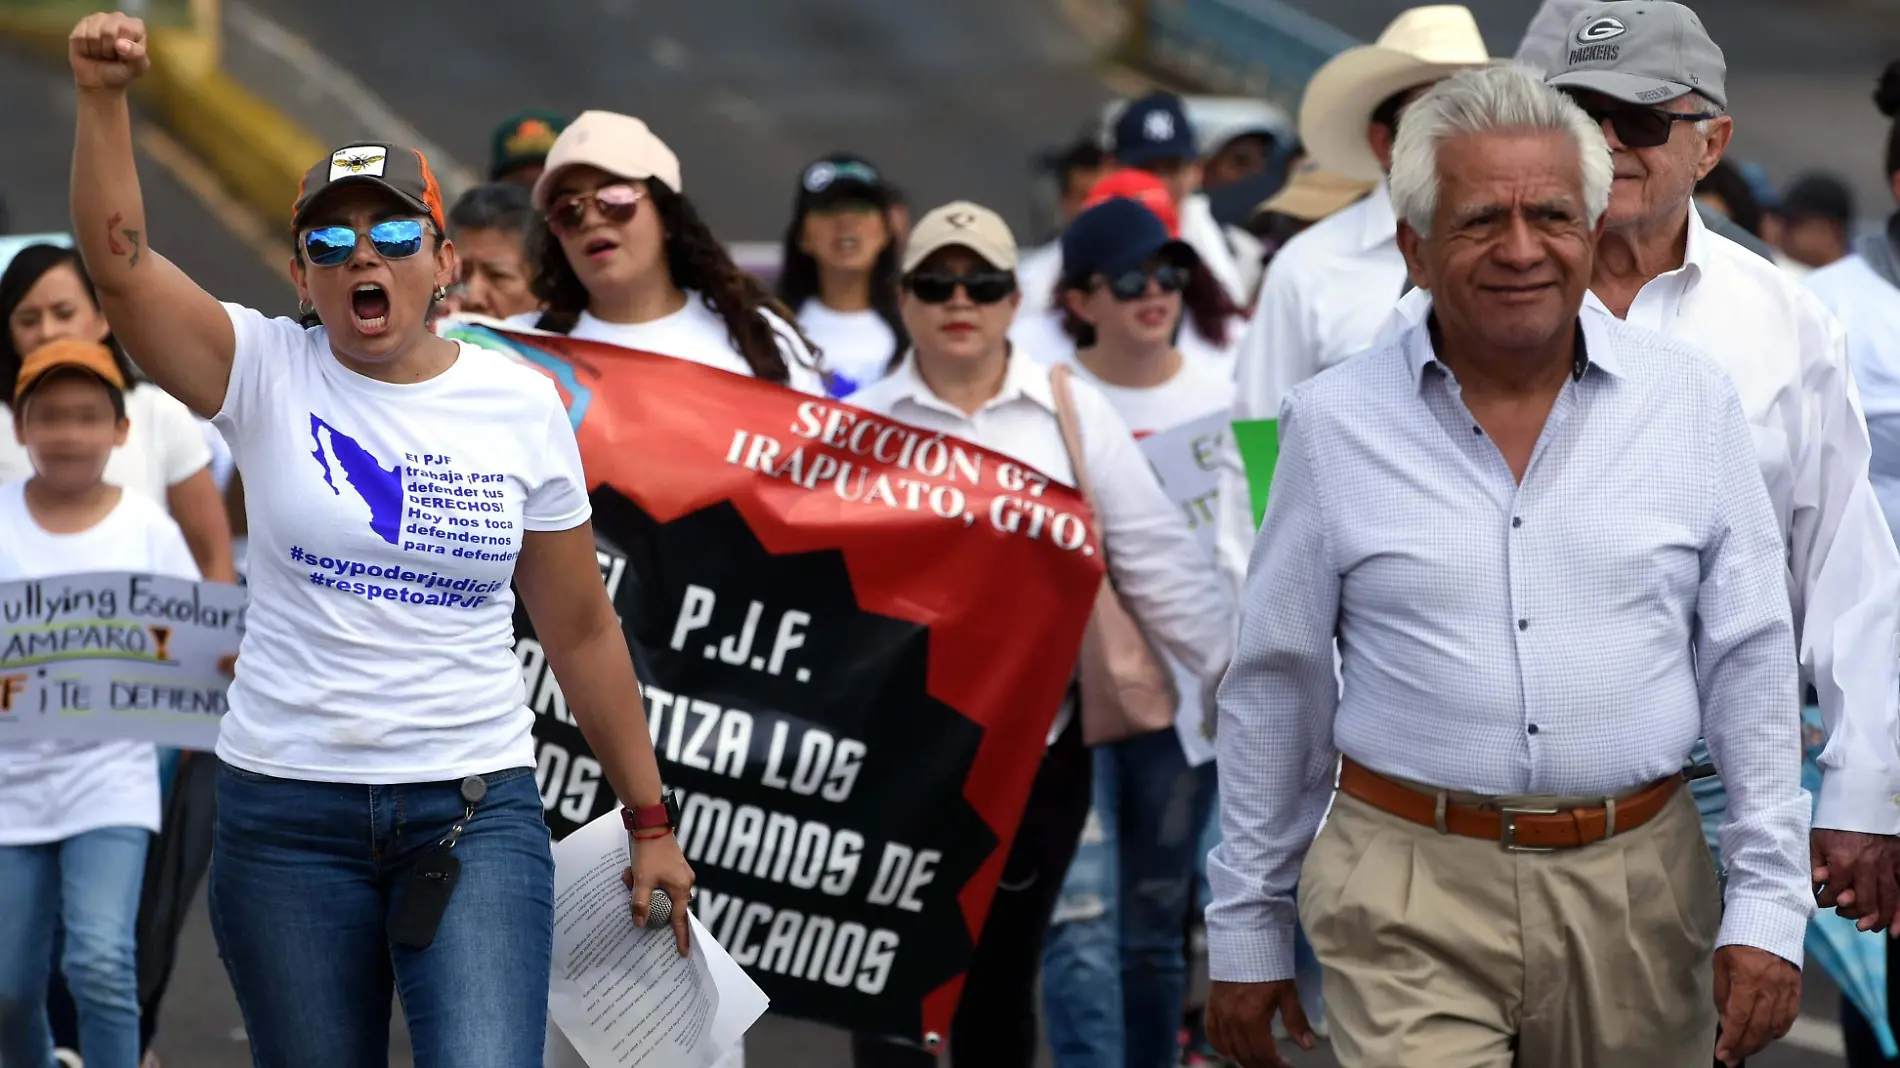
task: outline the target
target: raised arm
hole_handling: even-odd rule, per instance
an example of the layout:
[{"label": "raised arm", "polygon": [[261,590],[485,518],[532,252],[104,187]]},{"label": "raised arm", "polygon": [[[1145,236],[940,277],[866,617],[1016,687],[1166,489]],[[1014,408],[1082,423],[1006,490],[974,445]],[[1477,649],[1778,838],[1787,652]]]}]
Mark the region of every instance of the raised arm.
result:
[{"label": "raised arm", "polygon": [[117,13],[90,14],[76,26],[69,39],[69,56],[77,90],[77,116],[70,193],[74,233],[103,309],[115,335],[135,362],[161,387],[203,417],[215,416],[223,405],[235,351],[235,332],[223,307],[175,265],[151,250],[133,148],[127,90],[151,66],[143,21]]}]

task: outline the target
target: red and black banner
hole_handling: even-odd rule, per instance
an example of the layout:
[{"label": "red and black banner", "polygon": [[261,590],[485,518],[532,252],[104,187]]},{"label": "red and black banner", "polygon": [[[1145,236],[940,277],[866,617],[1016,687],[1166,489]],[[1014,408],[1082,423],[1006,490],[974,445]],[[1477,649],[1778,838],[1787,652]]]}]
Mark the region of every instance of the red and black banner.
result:
[{"label": "red and black banner", "polygon": [[[558,383],[576,427],[592,498],[602,571],[635,657],[663,778],[682,795],[681,843],[698,876],[698,917],[771,996],[774,1011],[915,1042],[930,1031],[946,1036],[976,932],[980,931],[1072,667],[1103,569],[1075,491],[998,454],[838,403],[681,360],[591,342],[456,323],[443,333],[509,353],[540,368]],[[616,803],[566,707],[524,611],[515,625],[536,726],[539,781],[550,824],[560,837]]]}]

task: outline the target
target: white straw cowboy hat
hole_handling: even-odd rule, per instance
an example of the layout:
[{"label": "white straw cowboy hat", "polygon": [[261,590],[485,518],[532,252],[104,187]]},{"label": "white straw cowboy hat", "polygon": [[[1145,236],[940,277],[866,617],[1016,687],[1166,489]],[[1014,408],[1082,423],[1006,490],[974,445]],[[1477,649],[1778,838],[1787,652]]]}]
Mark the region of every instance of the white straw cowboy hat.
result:
[{"label": "white straw cowboy hat", "polygon": [[1310,80],[1300,106],[1299,133],[1308,152],[1324,170],[1346,178],[1376,182],[1383,178],[1382,170],[1366,139],[1372,113],[1384,99],[1402,91],[1435,82],[1459,71],[1500,62],[1489,55],[1472,13],[1460,4],[1419,6],[1401,13],[1371,45],[1358,46],[1339,53],[1318,70]]}]

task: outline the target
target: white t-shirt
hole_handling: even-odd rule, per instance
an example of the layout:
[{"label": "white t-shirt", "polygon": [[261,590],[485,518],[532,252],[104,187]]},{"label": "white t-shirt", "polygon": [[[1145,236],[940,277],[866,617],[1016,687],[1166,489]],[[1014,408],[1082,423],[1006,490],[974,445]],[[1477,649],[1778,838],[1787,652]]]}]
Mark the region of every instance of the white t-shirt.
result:
[{"label": "white t-shirt", "polygon": [[[724,321],[706,306],[698,292],[687,290],[685,305],[677,312],[645,323],[627,324],[606,322],[584,311],[568,336],[681,358],[751,377],[751,368],[732,344]],[[824,380],[814,367],[814,357],[788,324],[767,310],[761,312],[778,337],[780,351],[789,366],[791,387],[805,394],[826,396]],[[509,326],[533,330],[542,313],[532,312],[508,318]]]},{"label": "white t-shirt", "polygon": [[[181,403],[152,383],[138,383],[125,396],[129,432],[125,444],[113,450],[104,472],[103,479],[166,506],[169,488],[205,468],[214,459],[198,419]],[[11,410],[0,406],[0,482],[26,478],[33,473],[30,460],[14,434]]]},{"label": "white t-shirt", "polygon": [[1184,357],[1181,369],[1165,383],[1151,388],[1129,388],[1105,383],[1082,365],[1072,349],[1060,362],[1073,368],[1076,375],[1103,393],[1128,424],[1138,439],[1199,419],[1217,411],[1225,412],[1231,409],[1235,388],[1231,378],[1205,361]]},{"label": "white t-shirt", "polygon": [[816,299],[810,299],[796,312],[800,327],[818,348],[825,368],[832,376],[830,395],[842,398],[884,377],[894,352],[897,335],[875,310],[838,312]]},{"label": "white t-shirt", "polygon": [[217,751],[222,759],[244,769],[285,778],[371,784],[437,781],[533,764],[531,721],[513,644],[511,580],[525,531],[566,531],[591,515],[575,434],[552,381],[503,355],[465,344],[451,368],[426,382],[396,385],[358,376],[333,358],[326,331],[226,304],[236,332],[236,352],[224,406],[215,419],[246,478],[249,545],[247,575],[253,603]]},{"label": "white t-shirt", "polygon": [[[46,844],[105,827],[126,826],[158,831],[161,811],[155,746],[137,742],[73,742],[36,740],[0,742],[0,846]],[[76,534],[49,534],[32,517],[25,502],[23,478],[0,487],[0,582],[86,571],[140,571],[194,580],[201,576],[178,527],[157,504],[133,492],[122,492],[119,504],[92,528]]]}]

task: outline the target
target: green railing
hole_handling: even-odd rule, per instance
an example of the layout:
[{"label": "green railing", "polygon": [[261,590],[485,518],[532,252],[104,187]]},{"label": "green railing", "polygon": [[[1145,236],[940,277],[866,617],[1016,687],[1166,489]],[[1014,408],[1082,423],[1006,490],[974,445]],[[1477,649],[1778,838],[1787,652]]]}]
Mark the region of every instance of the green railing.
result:
[{"label": "green railing", "polygon": [[111,3],[100,0],[0,0],[0,18],[16,25],[25,24],[68,29],[87,14],[99,11],[121,11],[141,18],[154,27],[186,27],[192,25],[194,10],[193,0],[115,0]]}]

